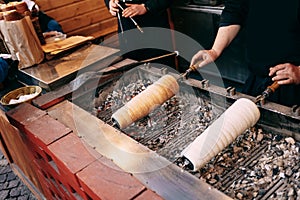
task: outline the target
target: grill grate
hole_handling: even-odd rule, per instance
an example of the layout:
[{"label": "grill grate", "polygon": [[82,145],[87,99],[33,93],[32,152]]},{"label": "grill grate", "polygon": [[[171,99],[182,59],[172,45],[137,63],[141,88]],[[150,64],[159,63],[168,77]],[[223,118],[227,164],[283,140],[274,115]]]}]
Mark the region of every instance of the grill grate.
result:
[{"label": "grill grate", "polygon": [[[195,176],[205,181],[217,189],[223,192],[234,199],[279,199],[300,198],[300,144],[296,142],[292,138],[265,132],[260,127],[253,127],[241,135],[231,144],[202,168],[200,171],[194,172],[185,169]],[[181,91],[181,94],[172,98],[156,109],[147,116],[122,131],[126,134],[172,162],[180,167],[183,167],[183,162],[180,157],[181,151],[209,126],[224,110],[214,105],[209,101],[199,96],[195,97],[190,96],[190,91]],[[107,98],[95,107],[91,112],[99,118],[112,126],[110,118],[113,112],[119,108],[149,85],[151,84],[148,79],[145,81],[141,80],[130,84],[125,88],[107,91],[103,87],[96,96],[103,98],[103,92]],[[97,102],[97,100],[93,101],[88,100],[85,102]],[[197,102],[192,104],[188,102]]]}]

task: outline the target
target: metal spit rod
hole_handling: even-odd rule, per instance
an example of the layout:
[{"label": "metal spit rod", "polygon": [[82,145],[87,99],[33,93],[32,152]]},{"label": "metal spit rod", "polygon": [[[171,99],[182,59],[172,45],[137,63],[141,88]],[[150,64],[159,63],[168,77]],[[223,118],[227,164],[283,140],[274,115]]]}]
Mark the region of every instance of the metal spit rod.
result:
[{"label": "metal spit rod", "polygon": [[189,74],[193,71],[195,71],[199,68],[199,64],[204,61],[202,60],[199,61],[194,64],[189,66],[189,67],[184,73],[180,74],[179,79],[181,78],[185,78],[187,79]]},{"label": "metal spit rod", "polygon": [[[144,33],[142,29],[132,17],[129,17],[134,24],[141,33]],[[116,1],[117,6],[123,11],[124,11],[124,8],[117,2]],[[121,25],[121,21],[120,19],[120,23]]]},{"label": "metal spit rod", "polygon": [[261,102],[264,103],[264,100],[269,97],[272,93],[274,93],[276,89],[278,89],[280,85],[279,85],[277,81],[276,81],[274,82],[273,83],[273,84],[267,87],[262,93],[262,94],[256,97],[255,103]]},{"label": "metal spit rod", "polygon": [[189,69],[187,69],[184,73],[180,74],[180,78],[187,78],[189,74],[193,71],[196,71],[198,67],[196,67],[200,65],[198,64],[202,61],[199,61],[199,62],[195,64],[190,66]]},{"label": "metal spit rod", "polygon": [[124,34],[123,24],[122,23],[120,14],[118,11],[117,16],[118,20],[120,25],[121,33]]},{"label": "metal spit rod", "polygon": [[[261,95],[257,96],[254,102],[256,104],[260,102],[264,103],[265,99],[266,99],[279,88],[280,85],[279,85],[277,81],[274,82],[263,91]],[[180,75],[180,78],[187,78],[190,73],[197,70],[199,65],[203,60],[201,60],[197,62],[197,63],[190,66],[189,69],[185,70],[187,71],[183,73]]]}]

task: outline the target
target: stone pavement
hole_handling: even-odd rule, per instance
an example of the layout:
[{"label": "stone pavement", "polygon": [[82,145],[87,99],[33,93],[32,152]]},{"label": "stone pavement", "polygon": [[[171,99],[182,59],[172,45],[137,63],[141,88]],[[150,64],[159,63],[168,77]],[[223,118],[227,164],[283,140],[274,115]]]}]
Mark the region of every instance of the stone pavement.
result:
[{"label": "stone pavement", "polygon": [[12,170],[8,162],[1,151],[0,152],[0,199],[3,200],[36,200],[36,198],[35,197],[27,187]]}]

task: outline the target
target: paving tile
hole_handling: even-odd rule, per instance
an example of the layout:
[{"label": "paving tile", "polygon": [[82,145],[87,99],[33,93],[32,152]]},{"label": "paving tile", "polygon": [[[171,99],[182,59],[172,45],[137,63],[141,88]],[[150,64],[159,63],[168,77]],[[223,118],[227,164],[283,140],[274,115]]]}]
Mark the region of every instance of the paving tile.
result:
[{"label": "paving tile", "polygon": [[7,199],[8,196],[9,198],[9,192],[11,191],[7,190],[1,190],[0,193],[0,199]]},{"label": "paving tile", "polygon": [[[1,173],[0,178],[1,179],[0,184],[0,199],[16,199],[20,200],[24,199],[29,200],[35,200],[37,199],[31,192],[27,187],[16,174],[14,174],[8,162],[1,162],[0,169]],[[6,161],[6,159],[3,155],[1,151],[0,152],[0,161]]]},{"label": "paving tile", "polygon": [[92,199],[97,199],[126,200],[131,199],[140,193],[145,190],[145,186],[143,185],[129,173],[125,172],[119,168],[115,167],[111,167],[105,163],[98,160],[87,167],[78,173],[77,174],[80,183],[82,187]]}]

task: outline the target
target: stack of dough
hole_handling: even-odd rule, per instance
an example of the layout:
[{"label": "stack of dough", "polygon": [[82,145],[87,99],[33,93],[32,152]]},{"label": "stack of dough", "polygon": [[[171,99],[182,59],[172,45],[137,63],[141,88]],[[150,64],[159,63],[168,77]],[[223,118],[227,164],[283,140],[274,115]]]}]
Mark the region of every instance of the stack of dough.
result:
[{"label": "stack of dough", "polygon": [[199,136],[182,152],[182,156],[189,160],[192,165],[194,171],[198,170],[220,152],[232,142],[241,134],[247,129],[255,125],[260,117],[260,112],[256,105],[251,101],[245,98],[241,98],[234,103],[212,124]]},{"label": "stack of dough", "polygon": [[176,94],[179,90],[179,86],[176,79],[170,75],[165,75],[153,84],[149,86],[143,91],[132,99],[112,115],[112,121],[117,124],[119,128],[123,129],[125,128],[134,122],[148,115],[151,111],[157,107],[162,104]]}]

